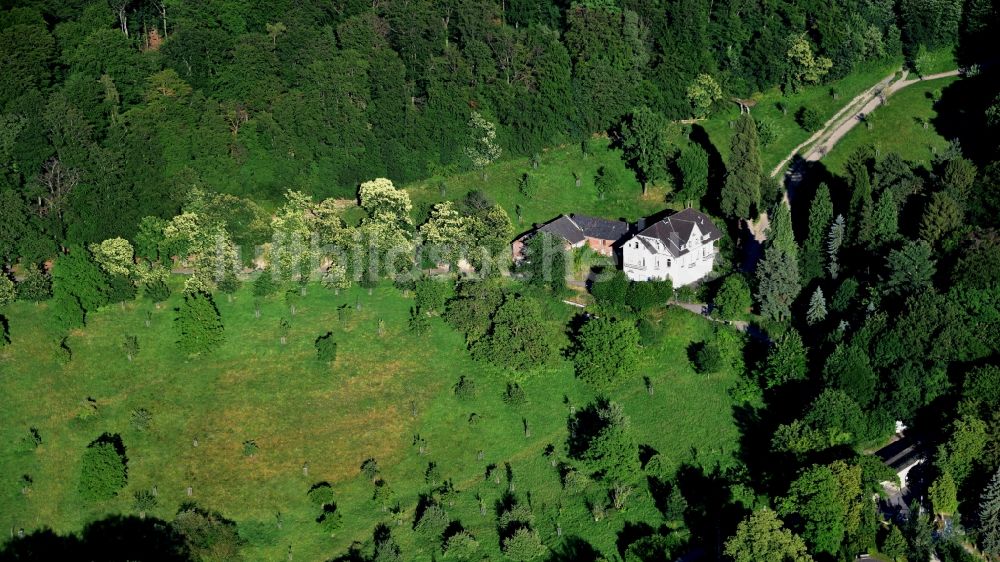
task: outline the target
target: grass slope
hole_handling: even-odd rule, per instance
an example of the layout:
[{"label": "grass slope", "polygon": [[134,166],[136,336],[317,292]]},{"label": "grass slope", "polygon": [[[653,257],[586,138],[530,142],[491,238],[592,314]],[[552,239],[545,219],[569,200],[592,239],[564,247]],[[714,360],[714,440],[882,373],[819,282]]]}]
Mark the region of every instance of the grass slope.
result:
[{"label": "grass slope", "polygon": [[[7,526],[29,530],[49,526],[60,532],[78,531],[84,523],[110,513],[132,513],[132,491],[158,486],[160,505],[150,514],[170,520],[182,502],[193,500],[236,521],[247,542],[246,559],[282,559],[291,545],[297,560],[319,560],[344,551],[355,541],[369,540],[376,522],[391,520],[371,502],[372,484],[357,470],[364,459],[374,456],[404,509],[403,524],[392,531],[407,559],[430,560],[438,546],[411,531],[418,495],[429,491],[422,475],[432,460],[460,492],[449,513],[477,536],[491,559],[500,555],[493,506],[507,486],[484,482],[485,465],[511,463],[520,500],[530,493],[537,526],[547,544],[554,545],[557,520],[568,537],[581,536],[601,550],[610,551],[624,522],[646,521],[657,527],[661,518],[645,489],[633,495],[627,510],[595,523],[581,497],[564,498],[558,475],[542,452],[551,443],[562,460],[570,406],[582,407],[594,399],[591,391],[575,379],[568,361],[522,381],[530,403],[515,411],[499,400],[507,379],[470,359],[460,335],[436,318],[424,337],[405,331],[411,301],[388,285],[374,291],[352,290],[338,296],[313,286],[292,318],[280,298],[263,303],[261,319],[255,319],[248,289],[217,303],[226,325],[226,344],[206,358],[187,360],[176,354],[172,323],[177,294],[159,310],[142,301],[106,307],[67,340],[74,357],[65,367],[54,361],[55,345],[41,327],[48,306],[18,303],[7,308],[13,343],[0,351],[0,393],[6,398],[0,421],[0,517]],[[662,343],[645,351],[640,373],[651,377],[657,392],[649,397],[639,376],[611,394],[631,417],[639,441],[663,453],[671,463],[726,464],[739,438],[727,392],[736,375],[726,373],[706,378],[693,373],[685,356],[688,343],[709,337],[713,324],[679,309],[664,315]],[[120,433],[127,448],[129,485],[116,499],[94,505],[83,503],[77,492],[80,459],[86,445],[104,432]],[[305,497],[309,486],[324,480],[332,483],[346,523],[332,538],[313,521],[319,512]],[[332,367],[316,362],[313,340],[330,329],[338,342],[338,359]],[[474,377],[481,391],[475,400],[460,403],[450,388],[462,374]],[[44,441],[37,450],[25,454],[12,445],[34,425]],[[140,433],[129,425],[130,411],[145,407],[153,413],[152,430]],[[547,304],[546,317],[560,327],[576,310],[554,301]],[[132,363],[127,361],[119,346],[126,333],[139,335],[141,351]],[[96,418],[76,419],[88,396],[100,404]],[[279,344],[277,325],[282,316],[292,320],[287,346]],[[252,458],[242,455],[242,442],[255,439],[260,451]],[[427,440],[428,452],[422,457],[412,444],[416,434]],[[20,475],[32,475],[32,492],[20,494]],[[480,516],[477,494],[488,503],[487,516]],[[353,309],[343,322],[337,316],[341,304]],[[482,419],[475,427],[467,421],[473,411]],[[378,320],[385,320],[386,334],[377,336]],[[149,310],[152,327],[143,326]]]},{"label": "grass slope", "polygon": [[[890,97],[887,105],[880,107],[873,113],[875,117],[872,130],[863,125],[856,126],[839,141],[835,148],[823,161],[831,172],[838,174],[842,173],[844,164],[853,151],[867,144],[873,144],[882,154],[896,152],[905,159],[929,168],[935,152],[947,148],[948,142],[935,128],[934,121],[938,114],[931,98],[931,92],[943,89],[960,78],[951,77],[912,84]],[[919,119],[926,119],[929,124],[925,130]]]},{"label": "grass slope", "polygon": [[[796,121],[795,116],[801,106],[810,107],[816,110],[825,122],[853,98],[899,68],[900,61],[888,61],[861,69],[833,83],[803,88],[801,92],[793,94],[783,94],[777,86],[756,97],[758,102],[751,112],[756,121],[769,121],[776,133],[776,139],[769,145],[760,149],[763,168],[768,173],[798,145],[809,138],[813,133],[801,128]],[[739,118],[739,108],[733,103],[725,105],[725,110],[714,114],[710,119],[700,124],[706,131],[712,143],[724,158],[728,161],[732,131],[729,124]],[[778,107],[779,102],[787,107],[786,115]],[[838,95],[836,100],[830,90],[835,89]]]}]

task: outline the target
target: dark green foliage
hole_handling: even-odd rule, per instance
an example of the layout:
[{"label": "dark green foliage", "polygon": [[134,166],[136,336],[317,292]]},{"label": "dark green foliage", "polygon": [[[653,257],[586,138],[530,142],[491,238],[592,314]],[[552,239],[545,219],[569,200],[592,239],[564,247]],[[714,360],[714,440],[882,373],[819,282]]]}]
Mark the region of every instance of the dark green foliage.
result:
[{"label": "dark green foliage", "polygon": [[840,346],[828,357],[824,370],[824,375],[833,387],[841,389],[863,408],[874,400],[878,378],[870,363],[868,353],[854,344],[847,346]]},{"label": "dark green foliage", "polygon": [[225,294],[232,295],[238,291],[242,283],[240,281],[233,273],[226,273],[223,277],[217,284],[218,289]]},{"label": "dark green foliage", "polygon": [[253,284],[253,295],[259,297],[267,297],[276,294],[280,288],[277,281],[275,280],[273,272],[269,269],[266,269],[259,273]]},{"label": "dark green foliage", "polygon": [[702,342],[695,351],[694,356],[694,365],[697,372],[705,374],[709,374],[716,373],[721,370],[724,365],[724,361],[723,356],[718,344],[713,340],[708,342]]},{"label": "dark green foliage", "polygon": [[172,529],[183,536],[186,544],[194,556],[205,558],[210,558],[221,555],[231,555],[239,550],[244,543],[243,539],[239,536],[235,522],[227,519],[218,513],[201,509],[191,504],[184,504],[170,524]]},{"label": "dark green foliage", "polygon": [[596,405],[599,428],[586,445],[586,449],[581,453],[581,458],[595,475],[610,483],[622,483],[632,481],[642,473],[638,455],[638,445],[631,431],[631,423],[619,404],[611,402]]},{"label": "dark green foliage", "polygon": [[760,374],[765,387],[770,388],[776,387],[791,381],[803,380],[806,376],[807,370],[807,363],[806,350],[800,335],[795,329],[790,329],[773,344],[768,353]]},{"label": "dark green foliage", "polygon": [[315,340],[314,344],[317,354],[317,359],[322,362],[331,363],[336,360],[337,352],[337,344],[333,337],[333,332],[328,332],[320,336]]},{"label": "dark green foliage", "polygon": [[431,504],[425,508],[415,526],[415,530],[426,537],[434,539],[438,538],[448,525],[451,520],[446,511],[436,504]]},{"label": "dark green foliage", "polygon": [[502,400],[507,406],[516,408],[525,404],[527,400],[526,393],[520,385],[516,383],[508,383],[505,391],[502,396]]},{"label": "dark green foliage", "polygon": [[431,325],[428,316],[417,308],[411,308],[408,323],[409,330],[415,334],[422,335],[426,333]]},{"label": "dark green foliage", "polygon": [[698,204],[708,191],[709,160],[707,152],[699,145],[693,143],[682,150],[676,164],[679,174],[679,180],[680,189],[675,193],[674,200]]},{"label": "dark green foliage", "polygon": [[30,263],[26,268],[25,277],[16,285],[17,299],[34,302],[39,302],[47,300],[52,297],[52,282],[51,277],[40,268]]},{"label": "dark green foliage", "polygon": [[736,123],[736,128],[731,140],[731,152],[727,167],[727,173],[720,200],[720,208],[727,215],[735,219],[755,218],[753,214],[759,210],[761,199],[761,186],[763,177],[755,122],[749,114],[742,114]]},{"label": "dark green foliage", "polygon": [[579,331],[575,339],[573,358],[577,376],[596,389],[605,391],[635,373],[639,356],[639,333],[633,322],[600,317],[589,319]]},{"label": "dark green foliage", "polygon": [[162,278],[157,278],[144,284],[143,292],[143,296],[155,303],[159,303],[168,299],[170,295],[170,288]]},{"label": "dark green foliage", "polygon": [[801,290],[796,259],[792,254],[776,246],[771,246],[765,250],[764,259],[758,264],[756,273],[758,285],[756,296],[761,315],[771,320],[782,321],[789,319],[791,305]]},{"label": "dark green foliage", "polygon": [[714,309],[721,318],[732,320],[742,319],[748,312],[752,304],[750,289],[744,276],[738,272],[726,277],[719,286],[713,300]]},{"label": "dark green foliage", "polygon": [[669,147],[667,137],[667,121],[659,114],[647,107],[642,107],[633,111],[621,126],[621,143],[624,150],[623,157],[636,173],[636,177],[642,184],[644,193],[650,182],[664,178],[666,174],[666,159]]},{"label": "dark green foliage", "polygon": [[530,174],[524,173],[518,182],[518,192],[524,197],[530,199],[537,193],[538,183]]},{"label": "dark green foliage", "polygon": [[834,311],[846,311],[855,298],[859,287],[858,283],[854,278],[849,278],[840,283],[836,291],[831,298],[829,308]]},{"label": "dark green foliage", "polygon": [[646,311],[656,306],[665,305],[672,296],[673,292],[672,283],[669,279],[661,281],[654,281],[634,282],[630,283],[626,296],[626,304],[634,310],[638,312]]},{"label": "dark green foliage", "polygon": [[179,337],[177,341],[181,350],[188,355],[194,355],[212,350],[221,344],[224,339],[224,329],[220,315],[210,295],[202,292],[186,293],[180,305],[176,310],[177,314],[175,321]]},{"label": "dark green foliage", "polygon": [[523,254],[524,258],[517,269],[528,284],[548,291],[554,294],[559,295],[566,291],[566,279],[569,263],[565,241],[561,238],[545,232],[538,232],[531,236],[524,247]]},{"label": "dark green foliage", "polygon": [[994,474],[990,482],[983,491],[978,508],[980,541],[983,551],[994,556],[1000,556],[1000,468]]},{"label": "dark green foliage", "polygon": [[619,269],[615,269],[609,272],[605,271],[596,282],[591,285],[591,292],[600,304],[614,309],[624,306],[629,290],[630,283],[627,277],[623,271]]},{"label": "dark green foliage", "polygon": [[444,280],[426,277],[418,280],[415,285],[415,304],[420,311],[431,314],[440,314],[444,309],[445,303],[451,292],[451,288]]},{"label": "dark green foliage", "polygon": [[100,501],[109,499],[115,496],[127,484],[127,474],[125,460],[122,453],[119,449],[120,440],[115,436],[109,436],[109,438],[97,440],[85,449],[81,462],[81,471],[79,487],[80,495],[87,501]]},{"label": "dark green foliage", "polygon": [[473,356],[500,366],[522,371],[542,366],[555,359],[557,351],[550,328],[542,316],[540,305],[536,300],[527,297],[511,296],[506,299],[493,314],[489,330],[472,345]]},{"label": "dark green foliage", "polygon": [[889,291],[902,294],[911,293],[928,288],[936,271],[935,262],[931,248],[925,241],[911,241],[904,244],[902,248],[889,252],[887,263],[888,275],[886,285]]},{"label": "dark green foliage", "polygon": [[463,375],[454,386],[453,390],[456,397],[462,400],[469,400],[474,398],[479,393],[475,382],[473,379]]},{"label": "dark green foliage", "polygon": [[796,113],[796,121],[805,131],[812,132],[819,130],[824,124],[822,117],[816,109],[808,106],[802,106]]}]

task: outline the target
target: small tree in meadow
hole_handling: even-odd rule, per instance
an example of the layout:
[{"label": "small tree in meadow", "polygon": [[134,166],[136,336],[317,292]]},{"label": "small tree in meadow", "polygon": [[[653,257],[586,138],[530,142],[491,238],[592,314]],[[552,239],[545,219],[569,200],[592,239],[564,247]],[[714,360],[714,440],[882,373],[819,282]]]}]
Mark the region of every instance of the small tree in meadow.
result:
[{"label": "small tree in meadow", "polygon": [[337,352],[337,344],[334,340],[332,331],[318,337],[315,341],[314,345],[317,352],[317,359],[322,362],[331,363],[336,360]]},{"label": "small tree in meadow", "polygon": [[376,458],[367,458],[361,465],[360,470],[366,477],[374,482],[380,471]]},{"label": "small tree in meadow", "polygon": [[179,334],[178,344],[183,351],[191,355],[210,351],[220,345],[224,339],[223,325],[218,311],[210,295],[199,291],[186,294],[177,311],[176,323]]},{"label": "small tree in meadow", "polygon": [[122,344],[122,349],[126,356],[130,363],[139,351],[139,344],[137,336],[128,334],[123,337]]},{"label": "small tree in meadow", "polygon": [[103,501],[113,497],[127,484],[127,473],[125,461],[119,451],[113,439],[100,439],[87,447],[84,452],[81,463],[81,476],[79,486],[80,493],[83,498],[90,501]]},{"label": "small tree in meadow", "polygon": [[269,267],[261,272],[253,282],[253,295],[257,297],[268,297],[278,292],[279,286],[274,277],[273,272]]},{"label": "small tree in meadow", "polygon": [[143,293],[146,298],[154,303],[161,303],[168,299],[170,295],[170,289],[164,279],[160,278],[156,278],[144,284],[144,288]]},{"label": "small tree in meadow", "polygon": [[718,346],[714,341],[706,342],[699,346],[695,352],[694,361],[696,369],[699,373],[708,374],[715,373],[721,370],[724,362],[721,351]]},{"label": "small tree in meadow", "polygon": [[133,495],[133,506],[136,511],[139,512],[140,519],[144,519],[147,512],[156,508],[158,504],[158,497],[150,490],[136,490]]}]

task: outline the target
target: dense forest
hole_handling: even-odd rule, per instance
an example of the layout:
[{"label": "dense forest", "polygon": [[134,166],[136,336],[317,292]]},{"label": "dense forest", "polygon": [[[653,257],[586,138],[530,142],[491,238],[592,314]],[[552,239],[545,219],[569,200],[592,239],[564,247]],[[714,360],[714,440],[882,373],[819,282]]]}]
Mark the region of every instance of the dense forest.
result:
[{"label": "dense forest", "polygon": [[[619,560],[852,561],[863,552],[895,562],[1000,560],[1000,148],[1000,73],[995,65],[1000,14],[991,0],[588,0],[403,0],[296,2],[0,0],[0,391],[11,401],[0,415],[0,512],[12,529],[0,560],[119,559],[205,560],[288,559],[396,562],[400,560]],[[842,169],[796,159],[794,191],[767,173],[760,151],[776,133],[755,116],[762,93],[820,89],[836,100],[842,81],[896,60],[921,77],[930,52],[945,53],[964,70],[926,98],[936,117],[885,122],[880,109],[863,119],[872,135],[933,130],[945,147],[913,162],[872,142],[846,152]],[[522,263],[511,265],[510,244],[527,205],[535,217],[571,213],[557,191],[612,218],[692,205],[708,213],[723,233],[712,274],[694,286],[631,281],[607,258],[565,248],[547,233],[528,238]],[[874,452],[901,435],[922,460],[902,483]],[[825,120],[802,109],[787,119],[813,131]],[[713,123],[734,100],[750,111]],[[726,147],[705,132],[714,126],[729,132]]]},{"label": "dense forest", "polygon": [[[134,236],[142,216],[169,218],[178,211],[190,187],[277,202],[288,188],[323,197],[353,197],[359,182],[381,176],[402,182],[472,166],[466,153],[473,111],[495,126],[498,143],[511,155],[529,155],[555,143],[574,142],[610,127],[636,107],[646,105],[671,120],[698,114],[688,90],[704,74],[719,92],[709,103],[778,86],[794,89],[802,80],[833,80],[870,61],[952,44],[963,33],[962,52],[980,53],[995,19],[989,0],[901,1],[773,2],[685,0],[674,2],[611,0],[565,4],[548,0],[411,2],[169,2],[116,0],[112,2],[20,2],[7,6],[0,19],[3,83],[0,87],[3,231],[0,252],[9,262],[19,255],[34,261],[53,255],[56,246]],[[802,57],[789,57],[792,43],[804,46]]]}]

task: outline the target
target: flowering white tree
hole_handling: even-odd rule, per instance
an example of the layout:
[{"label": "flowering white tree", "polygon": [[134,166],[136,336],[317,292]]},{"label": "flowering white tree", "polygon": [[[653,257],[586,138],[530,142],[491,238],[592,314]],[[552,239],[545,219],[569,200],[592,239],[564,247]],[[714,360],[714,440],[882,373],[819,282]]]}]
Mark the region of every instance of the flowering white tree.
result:
[{"label": "flowering white tree", "polygon": [[359,190],[360,205],[368,212],[370,221],[393,223],[404,228],[412,228],[412,221],[410,214],[412,206],[408,193],[395,187],[390,179],[379,178],[362,183]]},{"label": "flowering white tree", "polygon": [[473,111],[469,122],[470,134],[470,144],[465,149],[465,153],[475,169],[483,171],[483,180],[488,179],[484,168],[500,157],[502,150],[496,139],[496,125],[483,117],[479,112]]}]

